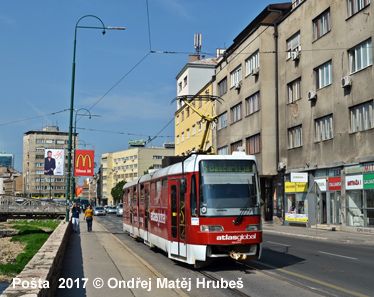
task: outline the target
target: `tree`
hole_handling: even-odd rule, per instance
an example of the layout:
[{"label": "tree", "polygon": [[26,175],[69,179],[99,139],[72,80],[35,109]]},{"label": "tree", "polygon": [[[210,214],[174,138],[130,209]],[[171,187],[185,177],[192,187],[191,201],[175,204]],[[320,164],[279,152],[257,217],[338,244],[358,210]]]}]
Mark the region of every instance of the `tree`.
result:
[{"label": "tree", "polygon": [[148,170],[151,169],[154,169],[154,166],[153,165],[148,168],[149,169],[145,171],[144,171],[143,175],[144,175],[148,174]]},{"label": "tree", "polygon": [[127,183],[124,179],[116,184],[116,186],[111,189],[111,194],[115,202],[122,202],[123,196],[123,186]]}]

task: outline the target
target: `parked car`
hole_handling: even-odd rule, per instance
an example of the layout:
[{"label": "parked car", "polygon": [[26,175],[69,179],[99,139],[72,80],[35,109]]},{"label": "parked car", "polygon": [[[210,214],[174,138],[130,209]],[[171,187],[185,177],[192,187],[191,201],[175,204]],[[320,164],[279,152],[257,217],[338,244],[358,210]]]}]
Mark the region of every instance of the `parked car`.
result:
[{"label": "parked car", "polygon": [[119,216],[123,216],[123,203],[121,203],[117,206],[116,211],[116,215]]},{"label": "parked car", "polygon": [[114,206],[108,206],[106,209],[107,214],[116,214],[117,210],[116,212],[116,207]]},{"label": "parked car", "polygon": [[94,212],[94,216],[104,215],[104,216],[106,215],[106,211],[105,211],[104,207],[98,206],[96,208],[95,206],[93,210]]}]

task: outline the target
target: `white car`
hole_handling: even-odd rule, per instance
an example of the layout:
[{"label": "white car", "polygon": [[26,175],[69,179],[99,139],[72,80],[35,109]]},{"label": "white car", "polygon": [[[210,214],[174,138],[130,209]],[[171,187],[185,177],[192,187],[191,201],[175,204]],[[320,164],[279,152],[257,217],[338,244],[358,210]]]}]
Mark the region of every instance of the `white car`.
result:
[{"label": "white car", "polygon": [[119,216],[123,216],[123,203],[120,203],[117,207],[116,211],[116,215]]}]

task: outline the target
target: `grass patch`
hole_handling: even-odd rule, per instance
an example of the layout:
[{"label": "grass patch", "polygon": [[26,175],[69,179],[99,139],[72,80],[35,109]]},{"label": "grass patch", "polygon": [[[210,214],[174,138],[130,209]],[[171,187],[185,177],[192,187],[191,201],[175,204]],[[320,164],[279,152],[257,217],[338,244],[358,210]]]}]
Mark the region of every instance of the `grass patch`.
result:
[{"label": "grass patch", "polygon": [[[15,260],[15,263],[9,263],[0,265],[0,274],[10,276],[16,275],[22,271],[27,264],[43,245],[49,237],[52,231],[47,232],[40,228],[36,227],[37,226],[44,228],[49,228],[53,230],[57,227],[60,222],[61,221],[51,220],[30,221],[24,220],[25,221],[18,222],[10,228],[19,230],[18,234],[12,237],[10,241],[17,241],[27,244],[23,250],[24,252],[18,255]],[[39,226],[37,222],[41,223]]]},{"label": "grass patch", "polygon": [[23,225],[34,226],[39,227],[48,228],[52,230],[55,230],[60,223],[62,221],[58,220],[18,220],[15,222],[8,223],[13,225],[14,224],[18,225],[22,224]]}]

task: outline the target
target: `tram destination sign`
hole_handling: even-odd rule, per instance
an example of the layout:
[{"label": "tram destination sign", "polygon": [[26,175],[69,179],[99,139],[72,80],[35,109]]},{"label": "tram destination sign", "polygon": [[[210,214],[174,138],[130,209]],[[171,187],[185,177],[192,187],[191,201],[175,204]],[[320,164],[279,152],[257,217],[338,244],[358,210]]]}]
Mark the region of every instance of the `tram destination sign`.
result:
[{"label": "tram destination sign", "polygon": [[236,172],[240,172],[244,173],[247,172],[251,172],[252,165],[251,162],[239,160],[217,160],[213,161],[205,160],[201,162],[201,169],[203,173],[210,173],[225,172],[229,173]]}]

